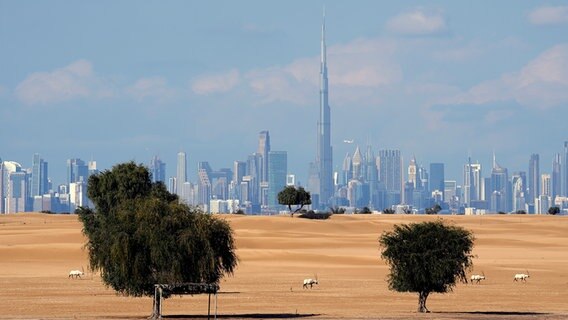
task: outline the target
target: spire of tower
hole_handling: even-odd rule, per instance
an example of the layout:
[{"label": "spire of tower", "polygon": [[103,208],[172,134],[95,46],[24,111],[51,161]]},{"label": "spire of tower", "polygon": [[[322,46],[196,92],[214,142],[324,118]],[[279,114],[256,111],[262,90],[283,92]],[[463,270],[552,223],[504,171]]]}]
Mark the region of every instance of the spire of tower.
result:
[{"label": "spire of tower", "polygon": [[321,41],[321,63],[322,71],[326,66],[326,52],[325,33],[325,7],[324,5],[323,12],[322,28]]}]

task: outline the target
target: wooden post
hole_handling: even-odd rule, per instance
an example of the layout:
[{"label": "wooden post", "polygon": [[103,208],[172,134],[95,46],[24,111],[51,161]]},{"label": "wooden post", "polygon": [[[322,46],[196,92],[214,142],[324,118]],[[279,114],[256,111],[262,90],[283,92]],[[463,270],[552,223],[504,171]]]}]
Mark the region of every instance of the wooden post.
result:
[{"label": "wooden post", "polygon": [[151,316],[151,319],[161,319],[161,312],[162,314],[161,305],[162,291],[160,287],[157,285],[155,285],[154,297],[153,308],[153,312]]},{"label": "wooden post", "polygon": [[208,317],[207,319],[209,320],[210,318],[210,311],[211,297],[211,293],[208,293]]}]

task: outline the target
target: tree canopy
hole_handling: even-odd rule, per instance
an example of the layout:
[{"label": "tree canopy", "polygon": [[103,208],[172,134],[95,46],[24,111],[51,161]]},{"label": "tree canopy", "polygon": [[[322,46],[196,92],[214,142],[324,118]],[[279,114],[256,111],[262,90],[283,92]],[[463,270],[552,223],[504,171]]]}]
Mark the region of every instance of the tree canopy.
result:
[{"label": "tree canopy", "polygon": [[457,281],[467,282],[466,273],[472,266],[472,252],[474,238],[471,232],[456,226],[448,226],[439,220],[434,222],[429,222],[395,225],[393,231],[383,233],[379,240],[382,249],[382,257],[390,266],[390,273],[388,277],[389,289],[401,292],[417,292],[419,296],[418,312],[428,312],[426,305],[426,300],[429,294],[433,292],[444,293],[450,291]]},{"label": "tree canopy", "polygon": [[[302,187],[297,188],[294,186],[286,186],[283,190],[278,193],[278,202],[283,205],[287,205],[290,212],[293,217],[293,213],[300,211],[304,205],[311,205],[311,194]],[[299,207],[293,212],[291,206],[294,205]]]},{"label": "tree canopy", "polygon": [[163,283],[218,283],[224,274],[232,274],[238,262],[236,254],[232,230],[227,222],[202,213],[198,208],[188,206],[179,202],[177,196],[168,192],[162,183],[152,183],[147,168],[131,162],[116,165],[110,170],[91,176],[88,183],[88,196],[94,202],[95,209],[81,207],[77,211],[83,224],[83,232],[87,237],[87,246],[91,270],[100,271],[103,282],[122,294],[134,296],[150,295],[154,294],[154,284]]},{"label": "tree canopy", "polygon": [[426,214],[438,214],[442,209],[440,205],[438,204],[436,204],[430,208],[426,208],[425,211]]},{"label": "tree canopy", "polygon": [[557,206],[553,206],[548,209],[548,214],[553,215],[555,215],[560,213],[560,208]]}]

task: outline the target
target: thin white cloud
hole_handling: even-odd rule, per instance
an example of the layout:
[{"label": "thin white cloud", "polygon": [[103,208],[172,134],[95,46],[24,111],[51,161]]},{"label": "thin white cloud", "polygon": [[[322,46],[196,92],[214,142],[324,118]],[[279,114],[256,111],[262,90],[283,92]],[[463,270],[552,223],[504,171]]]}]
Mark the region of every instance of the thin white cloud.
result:
[{"label": "thin white cloud", "polygon": [[[376,39],[358,39],[348,43],[329,46],[328,51],[329,80],[335,102],[340,104],[348,102],[367,100],[369,103],[369,95],[377,88],[398,83],[402,80],[402,69],[399,64],[394,61],[394,54],[397,46],[392,42]],[[313,95],[319,88],[320,56],[313,57],[296,59],[288,65],[252,70],[244,74],[250,89],[259,97],[261,103],[268,103],[278,101],[283,101],[303,105],[313,104],[317,99],[317,95]]]},{"label": "thin white cloud", "polygon": [[442,33],[447,32],[448,26],[445,17],[439,12],[427,12],[422,9],[415,9],[413,11],[402,13],[392,18],[387,22],[386,26],[389,31],[398,34],[412,36],[420,36],[441,34]]},{"label": "thin white cloud", "polygon": [[[249,87],[252,91],[259,99],[259,104],[265,104],[280,101],[290,102],[294,104],[305,105],[311,102],[310,96],[313,92],[314,88],[313,77],[302,79],[303,73],[296,76],[288,68],[273,67],[271,68],[253,70],[244,75]],[[315,77],[317,80],[317,71],[315,71]]]},{"label": "thin white cloud", "polygon": [[466,92],[446,100],[441,104],[482,104],[501,101],[515,101],[519,104],[529,108],[545,109],[562,105],[568,104],[568,44],[559,44],[545,51],[522,68],[517,72],[507,73],[496,79],[485,81],[471,88]]},{"label": "thin white cloud", "polygon": [[15,90],[15,97],[26,105],[43,105],[83,98],[109,98],[116,95],[116,91],[113,86],[112,81],[108,81],[100,77],[93,71],[93,67],[91,62],[87,60],[77,60],[64,67],[56,69],[50,72],[36,72],[31,74],[18,84]]},{"label": "thin white cloud", "polygon": [[168,87],[166,79],[162,77],[150,77],[148,78],[142,78],[137,80],[134,84],[130,86],[125,89],[126,94],[134,98],[139,101],[150,99],[155,100],[159,102],[163,102],[168,101],[176,97],[176,90]]},{"label": "thin white cloud", "polygon": [[21,101],[28,105],[39,104],[45,104],[64,101],[76,98],[87,97],[93,93],[89,85],[94,79],[93,71],[91,62],[84,60],[78,60],[62,68],[49,72],[37,72],[30,75],[16,87],[16,97]]},{"label": "thin white cloud", "polygon": [[201,95],[206,95],[216,93],[228,92],[240,83],[240,79],[241,77],[239,71],[235,69],[233,69],[223,74],[209,75],[203,76],[196,79],[191,83],[191,88],[194,93]]},{"label": "thin white cloud", "polygon": [[544,7],[540,7],[535,9],[528,14],[528,18],[531,23],[535,25],[553,25],[568,24],[568,6],[548,6]]}]

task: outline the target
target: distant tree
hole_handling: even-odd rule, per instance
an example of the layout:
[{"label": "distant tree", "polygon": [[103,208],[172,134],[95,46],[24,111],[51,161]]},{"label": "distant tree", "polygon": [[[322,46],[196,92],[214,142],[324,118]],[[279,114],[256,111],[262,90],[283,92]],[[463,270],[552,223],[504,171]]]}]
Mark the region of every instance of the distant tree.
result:
[{"label": "distant tree", "polygon": [[526,214],[528,213],[524,210],[518,210],[514,212],[516,213],[514,214]]},{"label": "distant tree", "polygon": [[429,312],[426,306],[426,301],[430,293],[434,292],[443,293],[450,291],[459,280],[467,283],[466,273],[472,266],[472,252],[474,238],[471,232],[460,227],[443,225],[445,224],[442,221],[395,225],[393,231],[383,233],[379,240],[382,249],[382,257],[390,266],[390,273],[388,277],[389,289],[401,292],[417,292],[419,296],[418,312]]},{"label": "distant tree", "polygon": [[384,209],[383,210],[383,214],[393,214],[396,212],[392,209],[390,208],[386,208]]},{"label": "distant tree", "polygon": [[498,214],[502,214],[503,215],[508,214],[506,212],[502,211],[498,211]]},{"label": "distant tree", "polygon": [[560,208],[557,206],[553,206],[548,209],[548,214],[553,215],[559,214],[560,212]]},{"label": "distant tree", "polygon": [[339,207],[335,206],[337,207],[330,207],[330,212],[333,214],[344,214],[346,210],[345,208]]},{"label": "distant tree", "polygon": [[333,215],[332,214],[331,212],[321,212],[317,213],[312,210],[309,210],[309,211],[301,213],[298,218],[313,219],[324,220],[329,218]]},{"label": "distant tree", "polygon": [[439,204],[435,204],[432,208],[426,208],[425,211],[426,214],[438,214],[441,210],[442,209],[440,205]]},{"label": "distant tree", "polygon": [[[278,193],[278,200],[279,204],[288,206],[289,212],[293,218],[293,214],[299,211],[306,205],[311,205],[311,194],[302,187],[297,188],[294,186],[286,186],[283,190]],[[298,206],[295,211],[292,211],[291,205]]]},{"label": "distant tree", "polygon": [[364,207],[359,211],[356,213],[363,214],[371,214],[372,212],[369,207],[366,206]]},{"label": "distant tree", "polygon": [[100,271],[103,282],[122,294],[133,296],[154,295],[154,284],[163,283],[173,284],[191,282],[204,283],[218,283],[224,274],[232,274],[237,265],[238,259],[236,255],[232,229],[227,222],[201,212],[198,208],[188,206],[179,202],[177,196],[169,193],[162,183],[152,183],[147,169],[144,166],[130,162],[116,165],[110,170],[91,176],[88,182],[88,195],[95,205],[95,209],[80,207],[77,212],[83,224],[83,232],[86,236],[91,270]]}]

